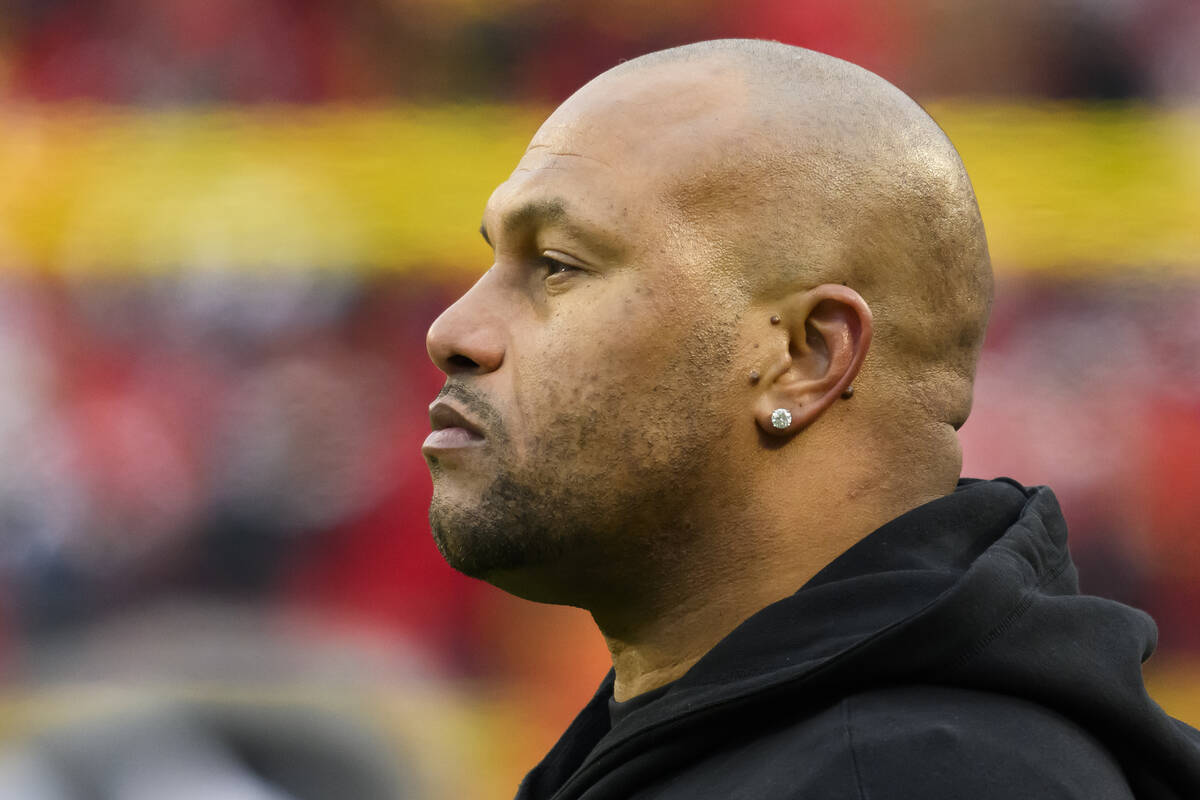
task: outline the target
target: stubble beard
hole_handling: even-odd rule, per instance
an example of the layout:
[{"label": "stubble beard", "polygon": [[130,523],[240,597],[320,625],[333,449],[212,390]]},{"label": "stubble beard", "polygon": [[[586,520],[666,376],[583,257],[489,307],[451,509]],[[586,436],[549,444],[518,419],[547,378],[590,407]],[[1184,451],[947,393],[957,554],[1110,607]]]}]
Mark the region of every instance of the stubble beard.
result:
[{"label": "stubble beard", "polygon": [[468,388],[452,386],[447,391],[487,422],[489,458],[484,458],[494,476],[478,495],[468,500],[438,490],[440,485],[462,477],[453,474],[453,467],[442,467],[435,459],[429,463],[436,490],[429,510],[434,543],[450,566],[466,575],[498,584],[497,575],[549,571],[584,552],[596,551],[622,508],[621,474],[630,467],[617,453],[621,448],[596,447],[599,442],[631,435],[631,430],[604,428],[606,417],[594,409],[611,407],[618,397],[591,397],[575,404],[555,391],[560,387],[547,387],[545,402],[549,408],[567,409],[537,428],[524,449],[516,447],[505,424],[484,399]]},{"label": "stubble beard", "polygon": [[492,573],[517,570],[533,565],[552,563],[563,557],[567,550],[567,540],[578,538],[569,534],[572,523],[560,498],[551,496],[546,487],[535,487],[507,473],[500,473],[484,491],[476,504],[466,507],[450,502],[435,494],[430,507],[430,521],[434,542],[442,556],[452,568],[471,577],[486,580]]},{"label": "stubble beard", "polygon": [[[430,466],[436,490],[430,507],[431,528],[437,549],[452,568],[531,599],[587,606],[580,597],[610,589],[615,574],[651,573],[652,562],[679,559],[687,550],[692,531],[684,521],[697,492],[703,492],[701,477],[712,467],[715,452],[726,442],[732,424],[709,397],[689,394],[696,374],[719,374],[731,359],[729,330],[717,329],[681,362],[686,370],[653,388],[669,390],[639,392],[644,402],[629,406],[630,389],[623,386],[585,397],[546,396],[548,408],[574,408],[542,427],[519,464],[497,465],[496,477],[469,503],[448,499],[436,489],[440,480],[454,480],[434,461]],[[513,454],[512,443],[497,415],[488,416],[496,453]],[[535,588],[536,597],[518,589],[522,576],[536,573],[545,579],[546,592]],[[449,391],[482,413],[486,403],[463,387]]]},{"label": "stubble beard", "polygon": [[[702,413],[693,413],[670,443],[662,443],[650,464],[638,459],[635,443],[644,438],[643,432],[626,429],[594,431],[607,447],[580,431],[590,428],[579,420],[560,420],[558,430],[574,430],[577,436],[551,443],[542,438],[533,462],[539,469],[503,468],[478,496],[466,504],[436,491],[430,507],[431,528],[437,549],[453,569],[528,599],[588,607],[589,599],[617,590],[614,582],[635,580],[638,574],[652,574],[654,563],[684,554],[691,531],[683,524],[694,488],[688,478],[702,474],[712,451],[701,443],[712,442],[715,422]],[[434,482],[454,479],[432,464]]]}]

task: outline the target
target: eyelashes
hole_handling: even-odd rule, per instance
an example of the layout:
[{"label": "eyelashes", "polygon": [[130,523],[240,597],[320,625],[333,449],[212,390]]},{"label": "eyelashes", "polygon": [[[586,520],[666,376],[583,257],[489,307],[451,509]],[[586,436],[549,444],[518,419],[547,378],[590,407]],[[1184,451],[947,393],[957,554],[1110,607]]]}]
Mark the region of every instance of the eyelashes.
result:
[{"label": "eyelashes", "polygon": [[587,271],[586,268],[571,256],[556,250],[544,250],[538,258],[538,262],[545,270],[545,277],[549,278],[556,275],[565,275]]},{"label": "eyelashes", "polygon": [[540,259],[541,264],[547,269],[547,276],[578,271],[579,268],[562,260],[544,254]]}]

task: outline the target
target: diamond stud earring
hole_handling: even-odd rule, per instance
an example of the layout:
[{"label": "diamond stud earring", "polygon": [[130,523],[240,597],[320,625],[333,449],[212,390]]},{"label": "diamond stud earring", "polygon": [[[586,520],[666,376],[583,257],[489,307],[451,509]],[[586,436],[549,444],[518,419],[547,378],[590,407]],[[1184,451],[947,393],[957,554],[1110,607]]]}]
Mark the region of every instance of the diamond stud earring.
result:
[{"label": "diamond stud earring", "polygon": [[788,428],[792,422],[792,415],[787,409],[781,408],[777,408],[772,412],[771,419],[771,423],[776,429],[783,430]]}]

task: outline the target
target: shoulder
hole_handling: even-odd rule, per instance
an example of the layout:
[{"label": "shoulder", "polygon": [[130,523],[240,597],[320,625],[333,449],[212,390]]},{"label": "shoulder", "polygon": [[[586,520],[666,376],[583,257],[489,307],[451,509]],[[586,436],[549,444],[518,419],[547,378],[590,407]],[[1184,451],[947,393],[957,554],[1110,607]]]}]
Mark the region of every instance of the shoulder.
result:
[{"label": "shoulder", "polygon": [[871,691],[849,697],[828,712],[838,713],[861,797],[879,800],[920,796],[926,800],[967,797],[977,800],[1019,797],[1103,800],[1131,800],[1133,796],[1115,760],[1091,734],[1070,719],[1046,707],[1015,697],[969,690],[920,686]]}]

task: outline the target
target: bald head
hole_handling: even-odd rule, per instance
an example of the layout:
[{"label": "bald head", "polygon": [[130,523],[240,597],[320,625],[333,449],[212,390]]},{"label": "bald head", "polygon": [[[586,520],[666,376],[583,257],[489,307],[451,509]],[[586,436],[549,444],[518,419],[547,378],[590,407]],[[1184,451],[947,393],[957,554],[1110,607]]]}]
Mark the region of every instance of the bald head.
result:
[{"label": "bald head", "polygon": [[971,187],[952,145],[920,107],[882,79],[837,59],[774,43],[724,40],[665,51],[622,64],[587,84],[553,113],[485,206],[482,231],[495,252],[492,266],[429,328],[428,351],[448,377],[424,451],[435,482],[430,524],[449,563],[523,597],[587,607],[613,644],[618,687],[650,688],[685,669],[739,619],[789,594],[861,537],[910,509],[954,490],[962,462],[955,429],[965,420],[992,288],[986,246]]},{"label": "bald head", "polygon": [[971,405],[971,387],[992,296],[992,278],[984,231],[972,188],[957,152],[939,127],[917,103],[882,78],[840,59],[778,43],[753,40],[715,40],[653,53],[618,65],[581,89],[549,119],[538,137],[550,142],[558,131],[591,128],[619,142],[623,157],[659,174],[663,202],[670,206],[674,238],[752,299],[770,298],[824,283],[844,283],[865,297],[875,317],[875,344],[857,383],[904,410],[956,429],[965,421]]}]

